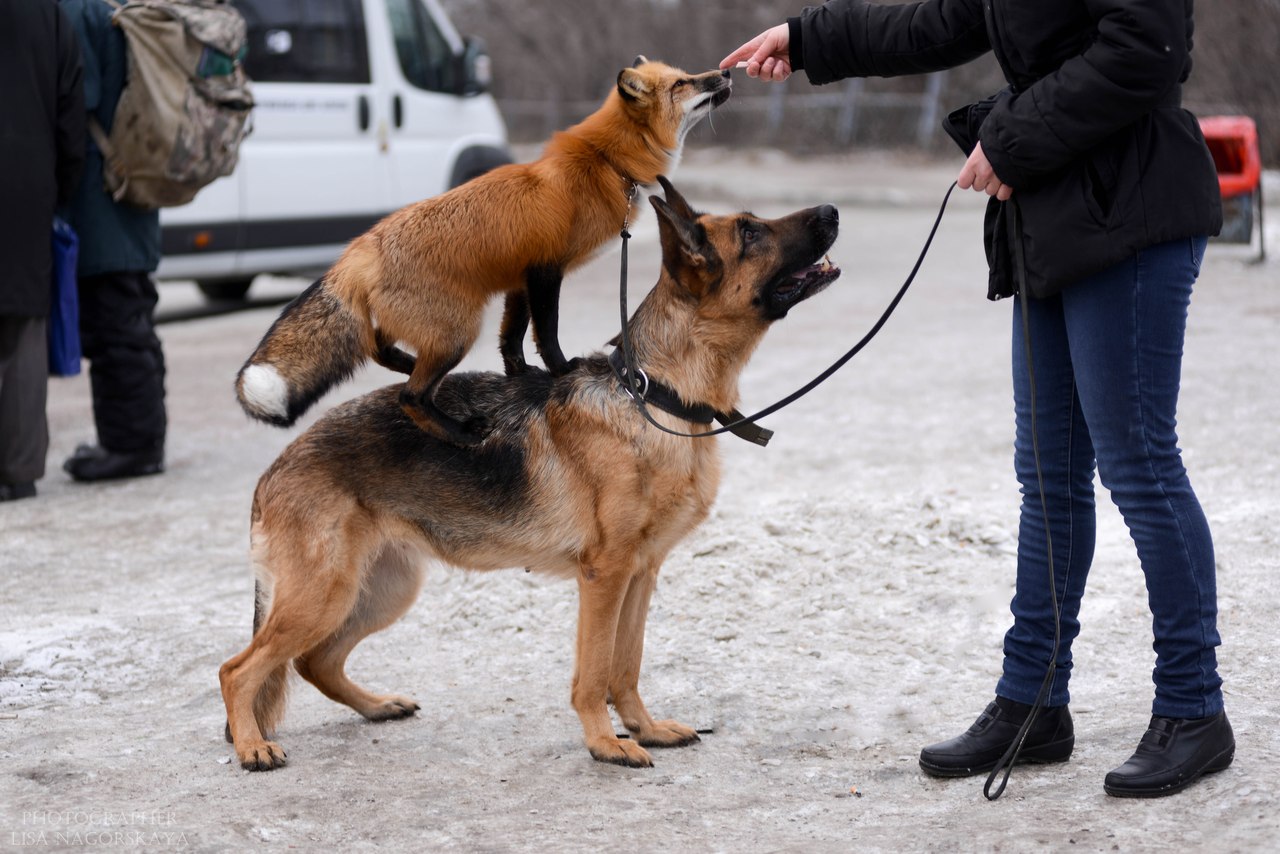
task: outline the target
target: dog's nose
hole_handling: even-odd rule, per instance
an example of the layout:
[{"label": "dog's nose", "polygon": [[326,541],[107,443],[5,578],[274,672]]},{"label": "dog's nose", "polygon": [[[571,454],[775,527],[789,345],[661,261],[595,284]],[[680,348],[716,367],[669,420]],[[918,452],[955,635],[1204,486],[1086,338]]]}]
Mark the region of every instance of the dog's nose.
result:
[{"label": "dog's nose", "polygon": [[839,218],[838,210],[833,206],[829,204],[823,204],[817,210],[817,215],[818,219],[838,224]]}]

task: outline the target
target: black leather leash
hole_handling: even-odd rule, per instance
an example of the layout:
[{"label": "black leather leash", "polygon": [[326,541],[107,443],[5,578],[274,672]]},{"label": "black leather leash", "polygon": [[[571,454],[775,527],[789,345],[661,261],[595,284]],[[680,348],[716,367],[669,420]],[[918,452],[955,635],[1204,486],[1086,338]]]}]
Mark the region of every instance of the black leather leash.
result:
[{"label": "black leather leash", "polygon": [[929,250],[951,196],[957,185],[953,182],[945,195],[924,245],[909,275],[880,317],[867,334],[828,368],[804,386],[771,405],[749,416],[743,416],[735,410],[728,413],[715,413],[714,417],[725,426],[699,433],[686,433],[670,429],[656,422],[647,410],[646,403],[654,403],[645,395],[658,385],[652,382],[636,367],[628,333],[627,276],[629,210],[621,232],[622,242],[620,288],[621,333],[620,338],[621,365],[610,359],[623,389],[632,397],[642,415],[652,426],[671,435],[688,438],[710,437],[729,432],[762,446],[767,444],[773,432],[754,424],[758,420],[791,404],[818,386],[842,367],[868,344],[883,327],[913,282]]},{"label": "black leather leash", "polygon": [[[1061,641],[1060,607],[1057,596],[1050,525],[1040,455],[1036,409],[1036,385],[1028,314],[1029,298],[1019,205],[1014,198],[1005,201],[1009,235],[1014,254],[1024,345],[1024,355],[1028,369],[1032,446],[1046,539],[1050,597],[1053,604],[1054,626],[1054,642],[1045,677],[1030,711],[1011,744],[990,772],[983,789],[984,797],[992,801],[998,799],[1004,791],[1013,767],[1016,763],[1028,733],[1042,709],[1049,693],[1054,675]],[[1003,770],[1003,777],[993,793],[992,784]]]}]

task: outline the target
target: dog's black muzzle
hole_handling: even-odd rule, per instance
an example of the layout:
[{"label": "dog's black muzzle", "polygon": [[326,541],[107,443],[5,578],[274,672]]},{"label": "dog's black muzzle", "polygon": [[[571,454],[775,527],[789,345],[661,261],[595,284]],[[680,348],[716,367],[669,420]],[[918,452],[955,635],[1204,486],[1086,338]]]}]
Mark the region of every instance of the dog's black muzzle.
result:
[{"label": "dog's black muzzle", "polygon": [[825,255],[834,243],[839,231],[839,212],[833,205],[823,205],[808,210],[805,225],[811,245],[796,253],[795,263],[787,266],[769,285],[763,299],[769,320],[777,320],[785,316],[791,307],[820,292],[837,279],[841,272]]}]

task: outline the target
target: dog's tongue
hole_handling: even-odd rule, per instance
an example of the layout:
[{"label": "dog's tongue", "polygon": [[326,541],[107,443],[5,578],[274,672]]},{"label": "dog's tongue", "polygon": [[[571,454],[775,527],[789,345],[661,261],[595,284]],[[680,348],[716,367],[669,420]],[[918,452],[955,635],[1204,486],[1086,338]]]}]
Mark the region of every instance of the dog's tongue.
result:
[{"label": "dog's tongue", "polygon": [[823,260],[817,264],[811,265],[798,271],[791,276],[801,282],[811,277],[828,274],[834,272],[839,272],[839,268],[832,264],[828,256],[824,255]]}]

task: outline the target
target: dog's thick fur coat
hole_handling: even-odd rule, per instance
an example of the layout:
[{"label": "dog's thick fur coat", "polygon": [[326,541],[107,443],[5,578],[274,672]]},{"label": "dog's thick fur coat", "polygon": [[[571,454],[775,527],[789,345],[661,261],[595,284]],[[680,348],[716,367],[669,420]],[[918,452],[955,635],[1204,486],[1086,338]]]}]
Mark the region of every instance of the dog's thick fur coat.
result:
[{"label": "dog's thick fur coat", "polygon": [[[219,671],[230,734],[243,767],[262,771],[285,764],[285,753],[266,737],[281,719],[288,665],[326,695],[374,721],[412,715],[420,706],[404,696],[372,694],[344,674],[346,657],[362,638],[397,621],[417,596],[422,559],[433,558],[474,571],[521,567],[576,579],[580,600],[572,703],[581,719],[588,749],[595,759],[631,766],[651,765],[646,747],[682,746],[699,740],[694,729],[671,720],[654,720],[637,694],[646,616],[660,567],[667,553],[706,517],[716,494],[720,473],[716,439],[675,437],[647,425],[604,356],[591,356],[560,378],[533,368],[513,378],[487,372],[451,375],[441,385],[436,399],[457,420],[485,417],[492,429],[482,442],[463,449],[420,430],[398,404],[398,387],[383,388],[333,409],[288,447],[261,478],[252,503],[251,536],[259,587],[253,642]],[[658,215],[663,255],[662,276],[627,325],[635,363],[651,380],[676,391],[686,404],[704,404],[725,413],[737,404],[739,374],[770,323],[835,279],[840,272],[822,259],[838,233],[837,211],[828,205],[768,221],[746,213],[721,217],[697,214],[663,178],[666,200],[650,197]],[[674,431],[701,432],[708,428],[652,408],[652,415]],[[610,703],[634,739],[619,740],[610,721]]]},{"label": "dog's thick fur coat", "polygon": [[446,193],[412,204],[388,216],[350,244],[334,266],[284,310],[238,373],[236,395],[251,417],[288,427],[323,394],[368,359],[409,376],[399,401],[418,427],[457,444],[473,444],[488,429],[483,414],[462,422],[442,411],[434,399],[441,380],[459,363],[477,339],[485,306],[496,293],[508,294],[500,344],[508,374],[525,370],[523,340],[531,318],[539,352],[552,375],[564,374],[570,366],[558,344],[558,310],[561,279],[617,235],[638,201],[637,184],[650,184],[676,164],[688,130],[730,96],[728,71],[694,75],[642,57],[619,74],[617,84],[599,110],[580,123],[553,136],[538,161],[501,166]]}]

